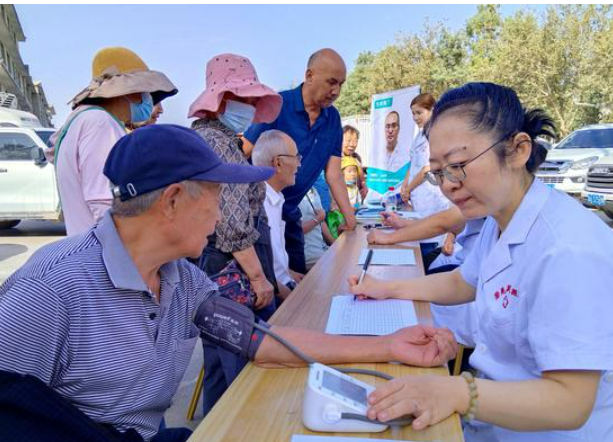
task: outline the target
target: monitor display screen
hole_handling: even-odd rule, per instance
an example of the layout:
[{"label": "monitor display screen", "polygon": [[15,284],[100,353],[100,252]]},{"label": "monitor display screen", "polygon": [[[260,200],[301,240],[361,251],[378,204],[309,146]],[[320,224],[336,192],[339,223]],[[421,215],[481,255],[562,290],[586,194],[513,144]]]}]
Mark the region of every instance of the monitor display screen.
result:
[{"label": "monitor display screen", "polygon": [[334,375],[327,371],[323,371],[322,386],[338,394],[346,397],[354,401],[362,404],[366,406],[367,404],[367,389]]}]

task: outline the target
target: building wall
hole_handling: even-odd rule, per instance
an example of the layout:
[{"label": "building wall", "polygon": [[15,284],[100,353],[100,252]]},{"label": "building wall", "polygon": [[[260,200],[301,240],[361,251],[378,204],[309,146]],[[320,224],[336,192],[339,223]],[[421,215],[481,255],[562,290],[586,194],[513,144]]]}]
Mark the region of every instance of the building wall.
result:
[{"label": "building wall", "polygon": [[52,126],[51,119],[55,113],[53,108],[47,101],[40,83],[35,85],[30,75],[28,66],[24,63],[19,52],[19,43],[26,40],[14,6],[3,3],[0,7],[0,91],[14,94],[17,98],[17,109],[34,113],[44,126]]}]

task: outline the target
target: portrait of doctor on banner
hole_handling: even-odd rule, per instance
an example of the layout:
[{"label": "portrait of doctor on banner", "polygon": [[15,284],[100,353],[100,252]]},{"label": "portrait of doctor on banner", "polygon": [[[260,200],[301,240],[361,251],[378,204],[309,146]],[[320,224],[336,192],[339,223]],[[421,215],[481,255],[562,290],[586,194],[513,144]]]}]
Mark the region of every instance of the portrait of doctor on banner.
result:
[{"label": "portrait of doctor on banner", "polygon": [[385,193],[391,186],[399,188],[410,166],[410,150],[416,131],[416,126],[412,118],[410,104],[412,99],[420,93],[420,86],[414,86],[373,96],[371,112],[371,119],[373,139],[370,146],[367,182],[368,188],[380,194]]}]

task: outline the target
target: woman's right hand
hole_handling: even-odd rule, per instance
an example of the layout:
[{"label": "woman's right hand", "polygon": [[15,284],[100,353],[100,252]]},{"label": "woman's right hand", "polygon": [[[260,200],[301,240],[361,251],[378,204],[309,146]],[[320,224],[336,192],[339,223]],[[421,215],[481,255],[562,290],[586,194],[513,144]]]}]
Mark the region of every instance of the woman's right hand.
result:
[{"label": "woman's right hand", "polygon": [[407,220],[404,219],[399,215],[395,212],[380,212],[380,214],[383,219],[383,225],[391,227],[395,229],[399,229],[405,225]]},{"label": "woman's right hand", "polygon": [[358,285],[359,275],[351,275],[348,279],[350,292],[356,295],[358,299],[385,299],[389,297],[386,288],[386,282],[371,276],[366,275],[360,284]]},{"label": "woman's right hand", "polygon": [[262,276],[254,279],[250,279],[251,288],[255,293],[257,297],[255,305],[255,309],[258,310],[267,306],[270,305],[274,298],[274,288],[270,282],[265,278],[267,277]]},{"label": "woman's right hand", "polygon": [[385,245],[394,244],[390,240],[390,234],[376,229],[371,229],[367,235],[367,240],[368,244],[374,244]]}]

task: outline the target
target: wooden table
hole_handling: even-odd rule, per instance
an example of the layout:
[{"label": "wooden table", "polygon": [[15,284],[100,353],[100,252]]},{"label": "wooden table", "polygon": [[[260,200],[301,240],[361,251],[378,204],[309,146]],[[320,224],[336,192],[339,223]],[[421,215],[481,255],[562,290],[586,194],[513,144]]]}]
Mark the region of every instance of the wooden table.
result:
[{"label": "wooden table", "polygon": [[[334,435],[329,433],[312,433],[302,425],[302,400],[308,369],[262,369],[250,363],[241,373],[224,395],[191,436],[189,442],[289,442],[293,434],[307,434]],[[289,325],[324,331],[326,325],[332,295],[348,291],[347,276],[359,273],[361,267],[356,264],[361,250],[366,244],[366,233],[359,226],[356,231],[343,234],[308,274],[288,299],[275,314],[270,322],[279,325]],[[423,441],[462,442],[463,438],[459,417],[454,415],[442,422],[421,432],[414,432],[411,427],[393,428],[381,433],[334,433],[338,435],[366,438]],[[389,279],[418,277],[424,274],[418,244],[393,247],[406,247],[414,249],[418,265],[397,267],[383,266],[371,266],[368,273],[377,277]],[[450,374],[445,366],[433,369],[410,367],[398,364],[343,364],[341,365],[373,369],[386,372],[394,376],[427,374],[445,376]],[[432,320],[428,303],[415,302],[419,323],[431,324]],[[377,385],[386,381],[371,377],[356,376],[365,381]]]}]

